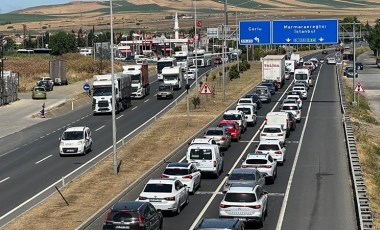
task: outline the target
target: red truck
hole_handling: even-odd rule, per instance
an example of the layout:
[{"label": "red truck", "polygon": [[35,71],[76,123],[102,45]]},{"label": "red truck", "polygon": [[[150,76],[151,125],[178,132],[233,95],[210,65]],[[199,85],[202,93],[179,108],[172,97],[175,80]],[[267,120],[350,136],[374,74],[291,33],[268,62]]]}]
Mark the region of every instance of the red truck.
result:
[{"label": "red truck", "polygon": [[148,64],[142,63],[144,64],[134,65],[127,65],[123,66],[123,74],[125,74],[131,76],[132,86],[132,98],[142,98],[150,94],[149,76],[148,69]]}]

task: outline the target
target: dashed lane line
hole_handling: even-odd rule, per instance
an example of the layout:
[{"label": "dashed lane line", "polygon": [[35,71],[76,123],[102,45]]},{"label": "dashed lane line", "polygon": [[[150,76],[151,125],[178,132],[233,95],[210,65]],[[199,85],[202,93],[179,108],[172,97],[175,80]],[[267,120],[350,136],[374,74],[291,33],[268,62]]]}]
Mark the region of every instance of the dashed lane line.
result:
[{"label": "dashed lane line", "polygon": [[6,178],[2,180],[0,180],[0,183],[2,183],[8,180],[9,179],[11,178],[9,177]]},{"label": "dashed lane line", "polygon": [[98,131],[105,127],[105,125],[104,125],[100,127],[95,130],[96,131]]},{"label": "dashed lane line", "polygon": [[53,156],[51,155],[50,155],[34,163],[37,164],[38,164],[47,159]]}]

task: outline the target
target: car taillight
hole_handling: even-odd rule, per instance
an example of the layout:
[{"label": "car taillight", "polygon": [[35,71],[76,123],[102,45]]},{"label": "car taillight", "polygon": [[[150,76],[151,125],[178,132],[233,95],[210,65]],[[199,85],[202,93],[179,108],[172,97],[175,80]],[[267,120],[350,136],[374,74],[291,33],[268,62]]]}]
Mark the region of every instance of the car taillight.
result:
[{"label": "car taillight", "polygon": [[260,209],[261,207],[261,205],[254,205],[252,206],[246,206],[248,207],[256,209]]},{"label": "car taillight", "polygon": [[264,153],[261,151],[256,151],[256,153]]},{"label": "car taillight", "polygon": [[168,178],[170,177],[164,174],[160,174],[162,175],[159,177],[164,178]]},{"label": "car taillight", "polygon": [[139,224],[140,228],[144,228],[145,226],[145,224],[141,214],[140,211],[137,211]]},{"label": "car taillight", "polygon": [[221,141],[225,141],[227,139],[225,137],[221,137],[220,139]]},{"label": "car taillight", "polygon": [[146,200],[147,198],[148,197],[139,196],[139,200]]},{"label": "car taillight", "polygon": [[111,213],[111,209],[110,208],[104,218],[104,222],[106,222],[108,219]]},{"label": "car taillight", "polygon": [[213,161],[213,167],[216,167],[216,161]]},{"label": "car taillight", "polygon": [[227,208],[232,206],[226,205],[221,203],[220,206],[220,208]]},{"label": "car taillight", "polygon": [[282,152],[280,151],[276,151],[273,153],[278,154],[282,154]]},{"label": "car taillight", "polygon": [[264,125],[268,124],[267,123],[267,119],[264,120]]},{"label": "car taillight", "polygon": [[188,179],[192,179],[194,177],[191,175],[187,175],[182,177],[182,178]]},{"label": "car taillight", "polygon": [[248,168],[248,165],[243,165],[240,167],[244,168]]},{"label": "car taillight", "polygon": [[171,196],[173,197],[169,197],[163,198],[166,200],[171,201],[175,201],[175,196]]},{"label": "car taillight", "polygon": [[261,133],[261,136],[267,136],[267,134],[263,133]]},{"label": "car taillight", "polygon": [[266,165],[263,167],[267,168],[271,168],[273,166],[269,165]]}]

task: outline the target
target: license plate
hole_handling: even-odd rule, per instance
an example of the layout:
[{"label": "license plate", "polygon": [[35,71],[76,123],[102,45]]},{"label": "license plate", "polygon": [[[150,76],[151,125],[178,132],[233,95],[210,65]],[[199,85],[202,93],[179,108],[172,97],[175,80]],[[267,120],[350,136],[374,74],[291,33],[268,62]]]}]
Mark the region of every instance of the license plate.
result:
[{"label": "license plate", "polygon": [[237,218],[242,221],[246,221],[246,218]]},{"label": "license plate", "polygon": [[150,202],[160,202],[162,200],[158,199],[149,199]]},{"label": "license plate", "polygon": [[74,150],[73,149],[69,149],[69,150],[66,151],[68,152],[74,152]]},{"label": "license plate", "polygon": [[128,226],[115,226],[115,229],[130,229],[130,227]]},{"label": "license plate", "polygon": [[162,95],[162,97],[166,97],[166,95]]}]

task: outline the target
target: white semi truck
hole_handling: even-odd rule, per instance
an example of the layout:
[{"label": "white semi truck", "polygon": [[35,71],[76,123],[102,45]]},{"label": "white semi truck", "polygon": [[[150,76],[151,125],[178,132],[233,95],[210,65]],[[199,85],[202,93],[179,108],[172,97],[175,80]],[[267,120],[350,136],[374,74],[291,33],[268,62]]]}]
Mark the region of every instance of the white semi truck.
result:
[{"label": "white semi truck", "polygon": [[274,81],[276,85],[276,88],[279,89],[285,84],[285,55],[268,55],[263,58],[262,59],[262,81]]},{"label": "white semi truck", "polygon": [[180,66],[175,66],[173,67],[166,67],[162,69],[163,80],[165,84],[170,84],[172,85],[174,90],[178,90],[182,88],[183,77],[183,73]]},{"label": "white semi truck", "polygon": [[157,76],[158,80],[163,80],[162,69],[166,67],[172,67],[177,66],[177,63],[175,58],[167,57],[169,58],[162,58],[157,61]]},{"label": "white semi truck", "polygon": [[185,72],[187,71],[189,66],[192,65],[192,59],[188,57],[189,53],[186,51],[177,51],[179,52],[175,52],[174,58],[176,59],[177,65],[178,66],[180,66],[183,72]]},{"label": "white semi truck", "polygon": [[[110,73],[105,75],[95,75],[93,78],[93,94],[92,109],[94,115],[104,113],[112,113],[112,77]],[[115,101],[115,112],[119,113],[125,109],[129,108],[131,105],[131,77],[127,75],[120,73],[114,73]]]}]

